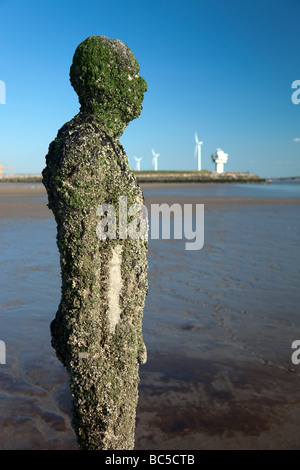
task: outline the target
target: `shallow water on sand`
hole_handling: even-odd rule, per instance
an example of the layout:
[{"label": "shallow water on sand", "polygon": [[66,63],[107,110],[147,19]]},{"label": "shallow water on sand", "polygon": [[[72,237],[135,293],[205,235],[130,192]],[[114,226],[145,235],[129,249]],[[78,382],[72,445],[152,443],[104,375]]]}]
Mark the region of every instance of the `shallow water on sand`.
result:
[{"label": "shallow water on sand", "polygon": [[[291,363],[291,342],[300,338],[299,292],[300,278],[300,253],[299,244],[300,222],[299,201],[273,203],[270,197],[263,200],[208,205],[205,211],[205,242],[202,251],[188,251],[184,250],[185,240],[149,240],[149,288],[144,314],[144,337],[148,352],[148,361],[140,370],[140,397],[137,414],[136,449],[300,448],[298,433],[300,415],[299,380],[300,367]],[[0,219],[1,262],[0,339],[6,343],[6,364],[0,364],[0,449],[68,449],[77,448],[70,422],[70,397],[65,371],[57,359],[50,343],[49,325],[55,314],[60,298],[60,275],[55,223],[49,211],[39,218],[25,217]],[[187,195],[183,186],[171,189],[144,189],[146,202],[150,204],[152,195],[160,197],[162,203],[172,196],[179,203],[182,196],[191,197],[190,202],[201,202],[198,185],[190,185]],[[46,203],[45,195],[37,193],[30,196]],[[253,198],[256,190],[242,187]]]},{"label": "shallow water on sand", "polygon": [[153,185],[149,184],[145,185],[144,193],[146,197],[158,195],[162,196],[173,195],[179,195],[178,191],[180,191],[180,196],[204,197],[208,196],[215,197],[237,197],[274,198],[300,198],[300,181],[273,181],[275,182],[264,184],[232,184],[228,183],[190,184],[181,184],[179,189],[178,184],[161,184]]}]

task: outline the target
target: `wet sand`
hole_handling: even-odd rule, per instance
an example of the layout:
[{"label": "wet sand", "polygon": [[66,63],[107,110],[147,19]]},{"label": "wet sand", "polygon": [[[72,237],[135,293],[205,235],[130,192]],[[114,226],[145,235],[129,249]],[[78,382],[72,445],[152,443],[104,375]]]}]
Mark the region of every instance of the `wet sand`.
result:
[{"label": "wet sand", "polygon": [[[144,336],[148,351],[148,362],[140,368],[140,397],[137,414],[136,449],[186,450],[191,449],[300,449],[298,430],[300,415],[300,400],[299,393],[300,367],[291,363],[291,342],[300,337],[299,300],[299,254],[299,198],[228,197],[159,195],[160,185],[142,185],[147,206],[153,203],[205,204],[205,243],[202,251],[184,251],[184,240],[149,240],[149,290],[144,315]],[[71,402],[65,371],[57,359],[50,343],[49,325],[54,316],[60,297],[59,262],[55,239],[55,225],[52,214],[46,206],[46,195],[42,185],[0,186],[1,264],[0,339],[5,341],[7,349],[6,364],[0,364],[0,449],[77,449],[70,422]]]},{"label": "wet sand", "polygon": [[[21,218],[30,218],[51,217],[51,213],[47,207],[47,202],[45,190],[41,184],[25,184],[21,183],[17,185],[11,184],[0,184],[0,219]],[[201,196],[201,198],[190,196],[180,196],[180,201],[176,195],[163,196],[159,195],[154,195],[150,197],[145,196],[145,203],[150,211],[151,204],[160,204],[164,203],[172,204],[178,202],[182,204],[196,204],[198,203],[205,204],[205,211],[209,211],[216,207],[222,207],[226,210],[230,210],[232,207],[247,206],[251,204],[255,204],[266,203],[265,198],[253,197],[229,197],[221,198],[218,196]],[[274,197],[268,198],[268,202],[272,205],[281,204],[299,204],[299,199],[295,198],[283,198]],[[141,185],[143,190],[147,195],[147,190],[155,191],[166,187],[165,184],[146,183]],[[189,185],[170,183],[166,186],[169,190],[170,188],[182,190],[187,187],[201,187],[202,184],[193,184]],[[216,186],[212,183],[210,187]],[[203,184],[206,189],[207,184]],[[221,185],[217,184],[218,188]]]}]

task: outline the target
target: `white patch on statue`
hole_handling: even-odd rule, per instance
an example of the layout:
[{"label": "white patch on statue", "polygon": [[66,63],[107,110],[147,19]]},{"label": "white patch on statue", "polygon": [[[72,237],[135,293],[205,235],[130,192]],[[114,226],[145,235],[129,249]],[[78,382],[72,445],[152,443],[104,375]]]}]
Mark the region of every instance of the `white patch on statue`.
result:
[{"label": "white patch on statue", "polygon": [[112,251],[112,255],[111,259],[109,263],[109,275],[108,298],[108,306],[109,308],[108,313],[109,325],[110,333],[114,333],[117,325],[120,319],[121,309],[120,310],[119,299],[121,290],[123,285],[121,273],[122,255],[122,249],[123,249],[121,245],[117,245]]}]

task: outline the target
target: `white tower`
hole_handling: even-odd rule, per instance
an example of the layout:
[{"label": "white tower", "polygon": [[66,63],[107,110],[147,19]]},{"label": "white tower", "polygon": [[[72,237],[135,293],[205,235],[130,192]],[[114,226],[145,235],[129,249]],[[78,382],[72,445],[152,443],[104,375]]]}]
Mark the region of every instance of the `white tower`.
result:
[{"label": "white tower", "polygon": [[154,166],[154,170],[157,171],[157,159],[159,155],[160,157],[160,154],[156,153],[155,152],[153,148],[152,150],[153,158],[152,163]]},{"label": "white tower", "polygon": [[224,153],[225,152],[218,148],[216,151],[216,153],[212,155],[212,160],[215,164],[215,171],[218,173],[223,173],[224,171],[224,165],[227,161],[228,157],[228,154]]},{"label": "white tower", "polygon": [[140,171],[140,163],[142,159],[142,157],[139,158],[135,156],[134,158],[137,163],[136,164],[136,171]]},{"label": "white tower", "polygon": [[195,131],[195,139],[196,145],[194,155],[195,157],[198,153],[198,171],[201,171],[201,145],[204,143],[200,141],[199,142],[197,134]]}]

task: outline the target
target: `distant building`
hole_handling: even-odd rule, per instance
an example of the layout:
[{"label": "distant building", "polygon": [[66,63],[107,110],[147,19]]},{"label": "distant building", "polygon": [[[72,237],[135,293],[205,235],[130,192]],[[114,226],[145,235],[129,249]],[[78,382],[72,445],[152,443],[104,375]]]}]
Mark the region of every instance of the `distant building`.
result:
[{"label": "distant building", "polygon": [[224,171],[224,164],[227,163],[228,155],[229,154],[223,153],[225,152],[218,148],[215,154],[212,154],[212,160],[215,164],[215,171],[218,173],[223,173]]},{"label": "distant building", "polygon": [[0,176],[2,177],[4,175],[3,170],[12,170],[15,168],[9,167],[4,167],[3,163],[0,163]]}]

